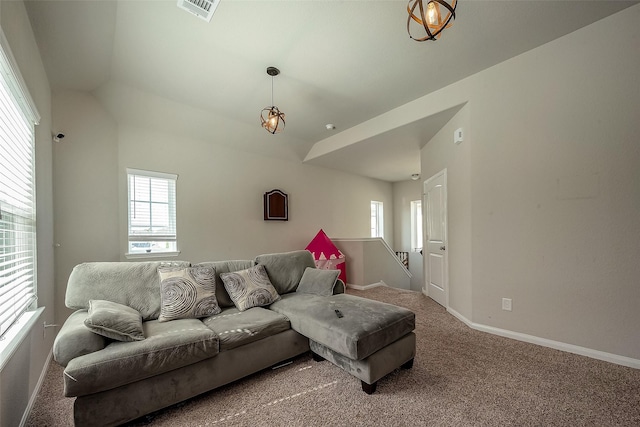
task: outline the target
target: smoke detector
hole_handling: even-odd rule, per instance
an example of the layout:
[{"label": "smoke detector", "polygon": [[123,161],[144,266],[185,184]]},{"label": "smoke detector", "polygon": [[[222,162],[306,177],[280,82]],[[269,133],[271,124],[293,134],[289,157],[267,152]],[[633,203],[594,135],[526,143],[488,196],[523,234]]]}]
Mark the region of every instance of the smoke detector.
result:
[{"label": "smoke detector", "polygon": [[208,22],[210,22],[213,15],[218,5],[220,0],[177,0],[177,6],[182,9],[187,11]]}]

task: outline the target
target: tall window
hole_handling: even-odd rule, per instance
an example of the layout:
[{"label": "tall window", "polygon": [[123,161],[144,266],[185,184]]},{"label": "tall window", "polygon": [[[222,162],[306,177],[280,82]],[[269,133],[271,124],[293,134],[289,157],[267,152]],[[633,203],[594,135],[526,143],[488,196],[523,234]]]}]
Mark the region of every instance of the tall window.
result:
[{"label": "tall window", "polygon": [[4,334],[15,321],[26,311],[35,305],[36,297],[36,229],[34,152],[35,126],[40,118],[22,80],[3,33],[0,30],[0,335]]},{"label": "tall window", "polygon": [[131,169],[127,169],[128,179],[128,196],[129,200],[128,221],[128,236],[129,245],[128,250],[129,254],[161,253],[165,254],[177,251],[176,218],[176,187],[177,175]]},{"label": "tall window", "polygon": [[384,224],[383,215],[383,203],[376,201],[371,201],[371,237],[384,237],[384,231],[383,222]]},{"label": "tall window", "polygon": [[422,212],[422,202],[419,200],[415,201],[411,201],[411,250],[415,252],[422,250],[423,244]]}]

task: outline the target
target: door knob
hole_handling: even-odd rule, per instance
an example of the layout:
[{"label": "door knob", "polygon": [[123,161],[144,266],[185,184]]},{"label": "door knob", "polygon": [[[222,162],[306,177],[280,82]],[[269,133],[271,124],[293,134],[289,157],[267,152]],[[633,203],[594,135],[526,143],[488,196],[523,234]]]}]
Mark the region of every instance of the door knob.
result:
[{"label": "door knob", "polygon": [[441,246],[440,249],[442,251],[443,251],[447,248],[445,246]]}]

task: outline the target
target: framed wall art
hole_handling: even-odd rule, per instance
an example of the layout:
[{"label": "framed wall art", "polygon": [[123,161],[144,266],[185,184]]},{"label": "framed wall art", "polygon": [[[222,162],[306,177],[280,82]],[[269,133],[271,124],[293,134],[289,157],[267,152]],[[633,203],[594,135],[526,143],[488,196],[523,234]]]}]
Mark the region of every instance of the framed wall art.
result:
[{"label": "framed wall art", "polygon": [[288,195],[282,191],[277,189],[275,189],[268,192],[264,193],[264,220],[288,221]]}]

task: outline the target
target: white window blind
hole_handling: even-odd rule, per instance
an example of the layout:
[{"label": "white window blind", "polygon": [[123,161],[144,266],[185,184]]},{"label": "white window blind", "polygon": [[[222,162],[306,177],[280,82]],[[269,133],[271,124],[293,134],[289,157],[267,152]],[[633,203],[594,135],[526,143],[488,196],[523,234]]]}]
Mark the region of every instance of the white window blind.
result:
[{"label": "white window blind", "polygon": [[129,199],[128,218],[129,254],[177,252],[176,213],[176,187],[177,175],[132,169],[127,169],[128,179],[128,191]]},{"label": "white window blind", "polygon": [[383,224],[383,203],[378,201],[371,201],[371,237],[384,237]]},{"label": "white window blind", "polygon": [[36,229],[34,152],[35,129],[39,116],[31,98],[21,77],[3,33],[0,30],[0,335],[4,334],[15,321],[27,310],[33,306],[36,300]]},{"label": "white window blind", "polygon": [[411,211],[411,251],[418,252],[422,250],[423,241],[422,212],[422,203],[420,200],[410,201]]}]

